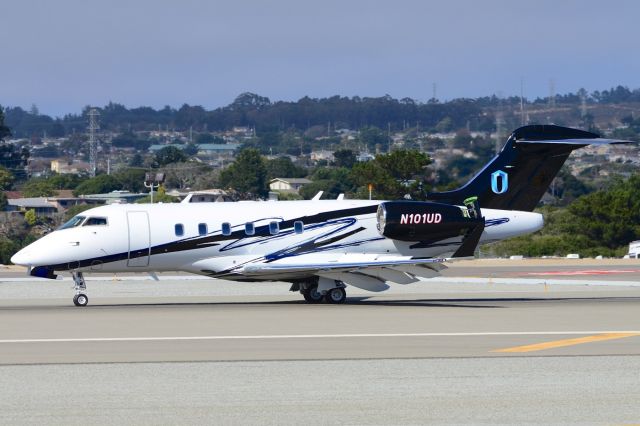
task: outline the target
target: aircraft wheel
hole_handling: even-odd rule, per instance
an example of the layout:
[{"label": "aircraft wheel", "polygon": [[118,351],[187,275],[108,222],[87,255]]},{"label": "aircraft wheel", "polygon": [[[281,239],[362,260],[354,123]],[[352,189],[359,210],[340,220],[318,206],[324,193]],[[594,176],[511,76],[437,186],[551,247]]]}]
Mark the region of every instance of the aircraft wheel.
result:
[{"label": "aircraft wheel", "polygon": [[79,293],[74,296],[73,301],[75,305],[75,306],[82,307],[86,306],[88,304],[88,300],[89,300],[87,295],[82,293]]},{"label": "aircraft wheel", "polygon": [[323,295],[317,290],[317,286],[312,286],[304,291],[302,294],[306,302],[311,303],[318,303],[322,302],[323,298]]},{"label": "aircraft wheel", "polygon": [[327,303],[336,304],[340,304],[345,302],[346,300],[346,292],[344,288],[336,288],[332,289],[324,296]]}]

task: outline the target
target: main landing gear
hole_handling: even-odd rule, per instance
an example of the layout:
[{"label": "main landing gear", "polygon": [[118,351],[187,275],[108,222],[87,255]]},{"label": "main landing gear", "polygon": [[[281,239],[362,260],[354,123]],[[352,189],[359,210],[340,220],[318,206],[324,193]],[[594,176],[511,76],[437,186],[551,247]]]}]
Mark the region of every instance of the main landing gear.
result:
[{"label": "main landing gear", "polygon": [[82,272],[72,272],[73,279],[75,284],[74,289],[76,293],[73,299],[74,305],[79,307],[83,307],[87,305],[89,300],[86,294],[86,284]]},{"label": "main landing gear", "polygon": [[296,283],[292,286],[292,291],[299,290],[307,303],[314,304],[325,302],[332,304],[343,304],[346,300],[346,286],[342,281],[320,278],[320,279],[306,282]]}]

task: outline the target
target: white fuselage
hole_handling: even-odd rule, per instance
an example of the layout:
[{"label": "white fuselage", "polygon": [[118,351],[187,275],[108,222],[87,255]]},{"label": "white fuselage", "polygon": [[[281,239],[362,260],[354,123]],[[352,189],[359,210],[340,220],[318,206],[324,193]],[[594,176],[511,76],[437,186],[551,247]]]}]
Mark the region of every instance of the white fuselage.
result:
[{"label": "white fuselage", "polygon": [[[337,259],[346,254],[377,254],[419,257],[447,257],[460,245],[461,238],[449,239],[427,247],[413,248],[413,243],[394,240],[381,236],[377,228],[376,210],[381,201],[343,200],[305,201],[155,204],[109,205],[88,210],[78,215],[87,218],[98,218],[97,223],[57,230],[45,236],[14,255],[11,262],[32,267],[53,266],[55,270],[68,270],[86,272],[144,272],[181,271],[240,280],[248,278],[233,271],[238,265],[267,260],[273,264],[294,259],[300,261]],[[486,224],[480,243],[492,242],[536,231],[542,227],[542,216],[536,213],[504,210],[482,209]],[[281,224],[297,220],[297,232],[290,225],[288,230],[268,229],[272,221]],[[250,279],[282,279],[299,277],[291,275],[254,277]],[[248,222],[256,229],[255,235],[247,235],[245,227]],[[233,234],[225,236],[223,226],[226,222],[230,227]]]}]

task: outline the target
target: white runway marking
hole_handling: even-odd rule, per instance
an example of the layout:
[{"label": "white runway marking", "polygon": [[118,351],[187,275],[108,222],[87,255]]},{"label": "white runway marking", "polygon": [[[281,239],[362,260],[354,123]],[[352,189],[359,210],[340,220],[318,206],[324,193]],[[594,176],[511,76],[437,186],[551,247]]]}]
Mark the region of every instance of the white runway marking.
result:
[{"label": "white runway marking", "polygon": [[640,334],[638,330],[592,330],[590,331],[540,331],[518,332],[467,332],[433,333],[393,333],[333,334],[286,335],[258,335],[182,336],[134,337],[112,337],[78,338],[29,339],[6,339],[0,340],[0,344],[31,343],[64,343],[87,342],[129,342],[162,341],[202,341],[225,340],[246,340],[303,339],[346,338],[383,338],[406,337],[471,337],[494,336],[565,335],[586,335],[612,333],[632,333]]}]

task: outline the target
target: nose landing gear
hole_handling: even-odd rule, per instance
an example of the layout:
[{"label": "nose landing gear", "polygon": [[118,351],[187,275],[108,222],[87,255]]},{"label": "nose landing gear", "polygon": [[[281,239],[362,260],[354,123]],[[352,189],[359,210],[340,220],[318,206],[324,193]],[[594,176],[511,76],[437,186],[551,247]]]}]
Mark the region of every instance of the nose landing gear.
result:
[{"label": "nose landing gear", "polygon": [[87,305],[89,300],[86,294],[86,284],[82,272],[72,272],[73,279],[75,284],[74,287],[76,294],[73,299],[74,305],[79,307],[83,307]]}]

